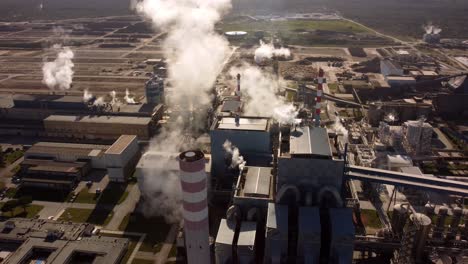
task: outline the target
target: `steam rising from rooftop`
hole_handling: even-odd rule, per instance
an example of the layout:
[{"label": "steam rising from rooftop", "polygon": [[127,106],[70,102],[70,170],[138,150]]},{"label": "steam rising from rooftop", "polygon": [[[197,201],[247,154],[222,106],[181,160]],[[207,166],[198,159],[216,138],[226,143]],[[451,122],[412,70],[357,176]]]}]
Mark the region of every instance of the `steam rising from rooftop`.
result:
[{"label": "steam rising from rooftop", "polygon": [[243,156],[240,155],[240,153],[239,149],[228,140],[227,139],[223,145],[224,150],[231,156],[231,163],[230,167],[233,168],[240,167],[238,168],[242,171],[245,166],[246,166],[246,162],[243,157]]},{"label": "steam rising from rooftop", "polygon": [[88,102],[93,98],[93,94],[91,92],[90,93],[88,89],[85,89],[84,92],[83,96],[83,100],[84,102]]},{"label": "steam rising from rooftop", "polygon": [[278,49],[274,47],[274,45],[270,43],[266,43],[261,40],[260,41],[260,47],[256,49],[254,58],[256,63],[258,64],[262,64],[271,59],[274,57],[290,58],[291,54],[290,50],[282,47]]},{"label": "steam rising from rooftop", "polygon": [[50,62],[44,62],[42,69],[43,73],[43,83],[49,87],[49,89],[56,90],[54,89],[66,90],[70,89],[72,82],[74,73],[73,69],[74,65],[72,61],[74,57],[74,53],[70,48],[59,45],[54,45],[53,48],[57,55],[55,60]]},{"label": "steam rising from rooftop", "polygon": [[298,114],[296,107],[293,104],[286,102],[285,98],[278,95],[281,90],[281,81],[271,74],[264,73],[257,67],[245,64],[244,66],[231,68],[230,72],[230,76],[235,80],[238,73],[240,73],[242,77],[242,91],[244,103],[244,115],[251,116],[271,117],[279,122],[285,124],[293,124]]},{"label": "steam rising from rooftop", "polygon": [[424,29],[426,34],[439,34],[443,31],[442,30],[441,28],[437,26],[432,24],[433,23],[428,23],[428,24],[423,26]]},{"label": "steam rising from rooftop", "polygon": [[136,102],[134,98],[130,95],[130,93],[128,89],[126,89],[126,93],[124,98],[127,104],[136,104]]}]

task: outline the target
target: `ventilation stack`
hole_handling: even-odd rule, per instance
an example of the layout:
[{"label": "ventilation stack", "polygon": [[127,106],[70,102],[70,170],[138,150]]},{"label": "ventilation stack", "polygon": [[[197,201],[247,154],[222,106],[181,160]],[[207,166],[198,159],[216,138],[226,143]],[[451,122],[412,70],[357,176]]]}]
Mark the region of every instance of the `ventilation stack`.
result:
[{"label": "ventilation stack", "polygon": [[199,151],[187,151],[179,154],[180,175],[183,194],[183,208],[184,226],[185,244],[187,255],[187,264],[204,263],[211,263],[210,255],[209,240],[208,205],[207,204],[207,176],[205,170],[205,160],[203,152]]},{"label": "ventilation stack", "polygon": [[237,89],[235,95],[236,93],[236,95],[239,99],[240,101],[241,95],[241,75],[239,74],[237,74]]},{"label": "ventilation stack", "polygon": [[316,99],[316,104],[315,109],[316,107],[315,120],[315,126],[318,127],[320,126],[321,105],[322,101],[323,91],[323,84],[325,81],[324,77],[324,73],[323,69],[319,69],[318,82],[317,94]]}]

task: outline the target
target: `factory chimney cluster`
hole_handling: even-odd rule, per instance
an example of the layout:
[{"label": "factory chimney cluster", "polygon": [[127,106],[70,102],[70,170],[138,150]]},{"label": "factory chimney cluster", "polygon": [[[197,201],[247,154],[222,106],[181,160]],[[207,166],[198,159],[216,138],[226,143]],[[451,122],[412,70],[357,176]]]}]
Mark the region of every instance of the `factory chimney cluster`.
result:
[{"label": "factory chimney cluster", "polygon": [[179,159],[181,185],[183,196],[183,209],[184,227],[185,245],[188,264],[203,263],[210,264],[209,231],[207,196],[207,176],[205,170],[205,158],[203,152],[199,151],[187,151],[180,154]]},{"label": "factory chimney cluster", "polygon": [[321,105],[323,93],[323,83],[327,82],[326,81],[324,77],[324,73],[323,69],[320,69],[319,71],[318,82],[317,95],[316,100],[316,104],[315,109],[316,107],[315,120],[315,126],[318,127],[320,126]]}]

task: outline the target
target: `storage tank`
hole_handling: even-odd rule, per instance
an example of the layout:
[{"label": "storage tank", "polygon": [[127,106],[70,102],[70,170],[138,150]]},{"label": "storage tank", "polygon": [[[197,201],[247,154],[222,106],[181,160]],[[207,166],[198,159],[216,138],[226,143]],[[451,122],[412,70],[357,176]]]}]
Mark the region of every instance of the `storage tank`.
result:
[{"label": "storage tank", "polygon": [[404,204],[396,204],[394,207],[393,214],[391,219],[391,223],[393,231],[395,234],[400,235],[402,234],[403,230],[408,218],[408,205]]},{"label": "storage tank", "polygon": [[180,176],[183,198],[183,209],[184,227],[185,243],[187,255],[187,264],[211,263],[209,241],[209,226],[208,217],[207,194],[207,175],[205,171],[205,158],[203,152],[199,151],[186,151],[179,155]]},{"label": "storage tank", "polygon": [[147,103],[152,104],[163,104],[164,102],[164,80],[158,76],[156,75],[155,75],[145,84],[145,88]]},{"label": "storage tank", "polygon": [[410,215],[411,224],[415,225],[416,229],[414,240],[414,255],[416,259],[417,260],[421,260],[424,252],[424,248],[430,231],[431,225],[431,219],[427,216],[423,214],[417,213]]}]

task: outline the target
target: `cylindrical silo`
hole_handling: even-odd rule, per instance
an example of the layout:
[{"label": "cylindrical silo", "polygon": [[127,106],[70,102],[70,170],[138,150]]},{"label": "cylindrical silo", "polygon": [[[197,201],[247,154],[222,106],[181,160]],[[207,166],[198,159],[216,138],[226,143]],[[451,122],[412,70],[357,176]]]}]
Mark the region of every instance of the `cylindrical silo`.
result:
[{"label": "cylindrical silo", "polygon": [[403,231],[405,225],[407,221],[408,215],[408,207],[402,204],[397,204],[394,206],[393,215],[392,213],[391,223],[393,231],[396,235],[401,235]]},{"label": "cylindrical silo", "polygon": [[417,228],[415,235],[414,242],[414,255],[416,260],[421,260],[429,233],[430,232],[431,224],[431,219],[427,216],[423,214],[417,213],[410,215],[411,224],[415,225]]},{"label": "cylindrical silo", "polygon": [[185,243],[187,255],[187,264],[198,263],[211,263],[210,255],[209,240],[208,205],[207,204],[207,176],[205,170],[205,160],[203,152],[199,151],[186,151],[179,155],[180,174],[183,197],[183,207],[184,227]]}]

